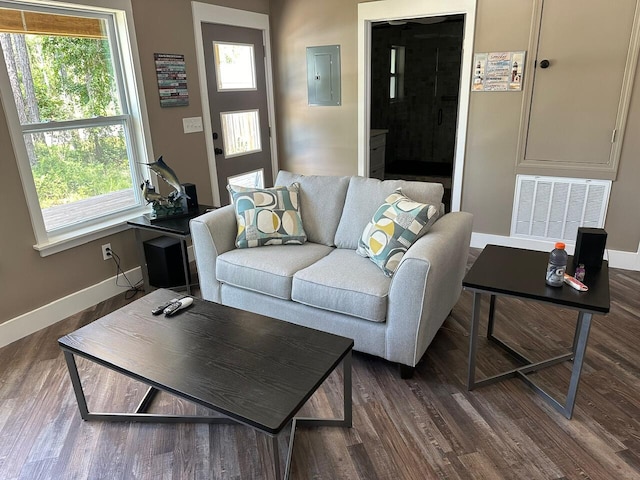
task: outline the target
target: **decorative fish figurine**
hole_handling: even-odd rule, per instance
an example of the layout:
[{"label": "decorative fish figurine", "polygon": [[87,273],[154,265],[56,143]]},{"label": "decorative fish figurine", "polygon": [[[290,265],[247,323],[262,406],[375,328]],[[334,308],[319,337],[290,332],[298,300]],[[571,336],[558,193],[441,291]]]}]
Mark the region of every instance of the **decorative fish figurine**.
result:
[{"label": "decorative fish figurine", "polygon": [[146,165],[159,176],[171,186],[175,189],[177,193],[176,198],[180,198],[184,197],[189,198],[185,191],[184,187],[180,183],[174,171],[164,161],[161,155],[156,162],[150,163],[143,163],[141,164]]},{"label": "decorative fish figurine", "polygon": [[149,180],[145,180],[145,182],[140,185],[143,192],[143,196],[147,202],[148,205],[150,203],[161,202],[165,199],[163,196],[155,191],[155,187],[151,184]]}]

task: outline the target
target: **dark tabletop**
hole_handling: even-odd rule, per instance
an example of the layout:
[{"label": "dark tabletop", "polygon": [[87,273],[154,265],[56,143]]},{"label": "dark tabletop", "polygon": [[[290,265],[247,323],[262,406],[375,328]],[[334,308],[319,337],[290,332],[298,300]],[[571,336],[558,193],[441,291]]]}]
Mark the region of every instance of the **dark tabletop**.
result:
[{"label": "dark tabletop", "polygon": [[[467,289],[484,291],[491,293],[516,296],[597,313],[608,313],[610,308],[608,262],[604,260],[600,269],[588,269],[583,282],[590,288],[587,292],[580,292],[565,284],[561,287],[551,287],[546,284],[545,277],[549,253],[487,244],[463,280],[463,286]],[[573,258],[569,256],[567,273],[573,274]]]},{"label": "dark tabletop", "polygon": [[157,230],[163,232],[172,233],[182,235],[189,235],[190,233],[189,221],[194,218],[203,214],[212,209],[213,207],[205,205],[199,205],[198,208],[191,211],[184,215],[162,219],[154,219],[152,220],[148,214],[142,215],[132,219],[127,222],[129,225],[141,228]]},{"label": "dark tabletop", "polygon": [[150,310],[176,296],[175,292],[159,289],[82,328],[59,339],[61,347],[157,387],[188,399],[269,433],[278,433],[287,423],[353,347],[353,340],[198,299],[187,309],[173,317],[153,316]]}]

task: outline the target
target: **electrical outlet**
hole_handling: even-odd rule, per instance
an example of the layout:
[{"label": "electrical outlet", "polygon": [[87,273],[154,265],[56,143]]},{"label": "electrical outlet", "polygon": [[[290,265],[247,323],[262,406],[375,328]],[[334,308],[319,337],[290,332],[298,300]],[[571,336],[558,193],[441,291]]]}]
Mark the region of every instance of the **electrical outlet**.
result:
[{"label": "electrical outlet", "polygon": [[111,257],[111,244],[109,243],[105,244],[103,244],[102,247],[103,260],[109,260]]}]

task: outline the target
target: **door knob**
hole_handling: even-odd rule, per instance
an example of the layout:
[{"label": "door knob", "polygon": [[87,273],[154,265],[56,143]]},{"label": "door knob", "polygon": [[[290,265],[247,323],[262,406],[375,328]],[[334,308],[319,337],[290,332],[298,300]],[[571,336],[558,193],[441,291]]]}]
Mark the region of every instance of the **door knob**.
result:
[{"label": "door knob", "polygon": [[222,149],[220,148],[214,148],[214,151],[215,155],[220,155],[224,153]]},{"label": "door knob", "polygon": [[212,135],[213,140],[217,140],[218,138],[218,134],[217,132],[213,132]]},{"label": "door knob", "polygon": [[540,67],[544,69],[548,68],[550,65],[550,61],[546,59],[545,59],[540,62]]}]

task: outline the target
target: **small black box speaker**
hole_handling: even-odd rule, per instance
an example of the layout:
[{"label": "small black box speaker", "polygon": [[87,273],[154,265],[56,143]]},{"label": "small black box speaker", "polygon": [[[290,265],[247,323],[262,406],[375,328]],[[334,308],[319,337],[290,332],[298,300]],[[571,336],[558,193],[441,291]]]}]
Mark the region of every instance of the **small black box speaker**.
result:
[{"label": "small black box speaker", "polygon": [[185,189],[185,192],[188,197],[187,200],[187,206],[189,211],[197,210],[198,206],[198,202],[196,188],[195,184],[189,183],[182,184]]},{"label": "small black box speaker", "polygon": [[579,227],[578,230],[575,250],[574,255],[574,266],[584,263],[585,269],[594,268],[600,268],[602,263],[606,244],[607,234],[604,229],[594,228]]},{"label": "small black box speaker", "polygon": [[[185,278],[182,253],[179,239],[166,236],[162,236],[142,242],[143,243],[149,278],[149,283],[153,286],[161,288],[166,288],[186,285]],[[190,282],[190,273],[188,272],[189,277],[188,281]]]}]

